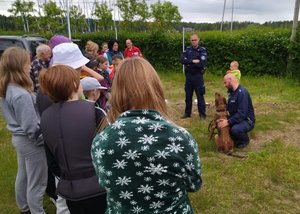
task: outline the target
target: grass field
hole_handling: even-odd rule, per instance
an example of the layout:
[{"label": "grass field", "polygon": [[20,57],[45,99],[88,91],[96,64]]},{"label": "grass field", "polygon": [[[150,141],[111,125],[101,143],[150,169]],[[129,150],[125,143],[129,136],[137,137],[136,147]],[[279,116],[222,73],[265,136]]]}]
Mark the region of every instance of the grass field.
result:
[{"label": "grass field", "polygon": [[[207,109],[207,121],[200,121],[197,112],[196,105],[193,106],[192,118],[184,120],[179,119],[184,110],[184,75],[179,72],[175,74],[170,72],[160,73],[163,83],[171,117],[178,124],[188,129],[197,141],[199,145],[199,151],[202,164],[203,186],[199,192],[190,194],[195,213],[214,214],[232,214],[279,213],[300,213],[300,86],[291,80],[269,77],[254,77],[242,76],[241,84],[247,88],[251,94],[256,114],[256,127],[250,134],[251,142],[247,148],[234,151],[247,157],[245,158],[238,158],[224,155],[217,152],[214,144],[210,141],[207,129],[209,122],[213,119],[214,109],[213,105]],[[7,131],[3,120],[0,116],[0,213],[18,213],[14,197],[14,183],[16,172],[16,157],[15,152],[11,144],[10,135]],[[223,80],[221,76],[212,75],[208,73],[205,77],[206,89],[206,101],[210,103],[214,102],[214,93],[219,92],[226,96],[226,91],[223,85]],[[45,196],[45,206],[48,214],[55,213],[55,209]]]}]

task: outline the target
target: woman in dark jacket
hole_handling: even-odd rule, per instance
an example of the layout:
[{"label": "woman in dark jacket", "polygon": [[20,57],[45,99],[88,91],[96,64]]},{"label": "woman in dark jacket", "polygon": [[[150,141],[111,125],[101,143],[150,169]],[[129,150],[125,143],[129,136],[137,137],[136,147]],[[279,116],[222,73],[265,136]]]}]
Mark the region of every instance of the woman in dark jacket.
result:
[{"label": "woman in dark jacket", "polygon": [[118,50],[119,42],[115,39],[111,39],[108,43],[108,49],[109,49],[106,53],[105,52],[103,56],[107,58],[110,66],[111,64],[112,66],[112,58],[114,55],[118,55],[122,57],[123,60],[124,58],[122,52]]},{"label": "woman in dark jacket", "polygon": [[94,170],[90,153],[92,140],[95,134],[99,119],[96,112],[94,104],[80,99],[82,92],[78,72],[74,69],[68,66],[62,65],[55,65],[48,70],[40,72],[40,84],[42,90],[54,103],[43,112],[41,119],[41,127],[46,144],[59,166],[60,172],[60,178],[57,188],[57,193],[62,197],[66,199],[67,206],[72,214],[105,213],[106,205],[106,194],[104,189],[98,184],[97,177]]}]

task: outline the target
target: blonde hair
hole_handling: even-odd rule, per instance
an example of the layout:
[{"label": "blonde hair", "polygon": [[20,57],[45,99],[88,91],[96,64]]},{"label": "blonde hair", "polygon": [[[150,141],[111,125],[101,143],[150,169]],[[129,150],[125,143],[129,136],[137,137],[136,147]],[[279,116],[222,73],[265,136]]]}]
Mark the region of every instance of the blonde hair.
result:
[{"label": "blonde hair", "polygon": [[238,61],[233,61],[229,64],[235,67],[237,70],[239,66],[239,65]]},{"label": "blonde hair", "polygon": [[[157,73],[150,63],[146,60],[140,57],[136,57],[132,58],[129,58],[121,62],[118,67],[118,71],[116,73],[112,87],[111,100],[110,98],[111,108],[108,114],[108,119],[112,124],[120,114],[128,110],[139,109],[150,109],[157,110],[162,115],[168,119],[167,107],[161,82],[159,77]],[[104,127],[103,126],[99,128],[101,131]]]},{"label": "blonde hair", "polygon": [[88,41],[87,42],[85,47],[85,51],[88,52],[97,52],[99,49],[99,45],[96,43],[90,40]]},{"label": "blonde hair", "polygon": [[72,93],[78,91],[79,86],[80,84],[80,80],[79,73],[74,69],[69,66],[63,65],[56,65],[51,67],[47,70],[42,70],[39,75],[39,81],[41,89],[51,100],[55,102],[64,101],[68,100],[71,97]]},{"label": "blonde hair", "polygon": [[0,61],[0,97],[5,97],[8,84],[11,83],[17,84],[29,92],[33,92],[33,84],[29,74],[25,73],[24,67],[28,62],[30,65],[30,57],[29,53],[25,50],[21,48],[17,47],[12,47],[6,49],[3,54]]},{"label": "blonde hair", "polygon": [[199,37],[198,33],[194,32],[193,31],[190,35],[190,37],[195,36],[198,38],[199,38]]}]

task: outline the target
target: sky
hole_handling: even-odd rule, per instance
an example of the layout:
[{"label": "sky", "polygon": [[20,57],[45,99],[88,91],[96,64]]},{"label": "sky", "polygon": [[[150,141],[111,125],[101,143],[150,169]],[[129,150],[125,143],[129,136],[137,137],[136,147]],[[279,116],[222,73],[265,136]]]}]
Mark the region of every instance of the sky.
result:
[{"label": "sky", "polygon": [[[224,21],[231,21],[232,9],[233,7],[233,21],[250,21],[255,22],[262,23],[270,21],[289,21],[293,20],[294,8],[295,4],[295,0],[226,0],[225,13],[224,17]],[[172,4],[177,6],[182,17],[183,17],[182,21],[187,22],[209,23],[220,22],[222,21],[222,18],[224,3],[225,0],[169,0]],[[0,14],[8,15],[7,10],[14,1],[15,0],[0,0]],[[69,0],[76,4],[83,1],[92,3],[95,0]],[[157,0],[146,0],[148,4],[151,4],[157,2]],[[97,0],[98,2],[102,2],[102,0]],[[36,2],[38,0],[30,0]],[[41,3],[45,0],[40,0]],[[56,0],[58,2],[60,1]]]}]

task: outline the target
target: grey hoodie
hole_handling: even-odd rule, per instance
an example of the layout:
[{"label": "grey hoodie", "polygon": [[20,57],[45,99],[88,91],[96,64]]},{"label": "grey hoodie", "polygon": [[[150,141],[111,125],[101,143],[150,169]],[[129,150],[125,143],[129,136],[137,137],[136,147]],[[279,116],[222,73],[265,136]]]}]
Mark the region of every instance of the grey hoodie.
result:
[{"label": "grey hoodie", "polygon": [[13,135],[18,136],[27,136],[34,144],[38,146],[43,145],[43,138],[41,134],[40,125],[40,119],[35,104],[35,95],[32,93],[30,93],[21,87],[10,83],[7,88],[6,93],[6,97],[1,99],[1,105],[4,118],[7,124],[7,128]]}]

